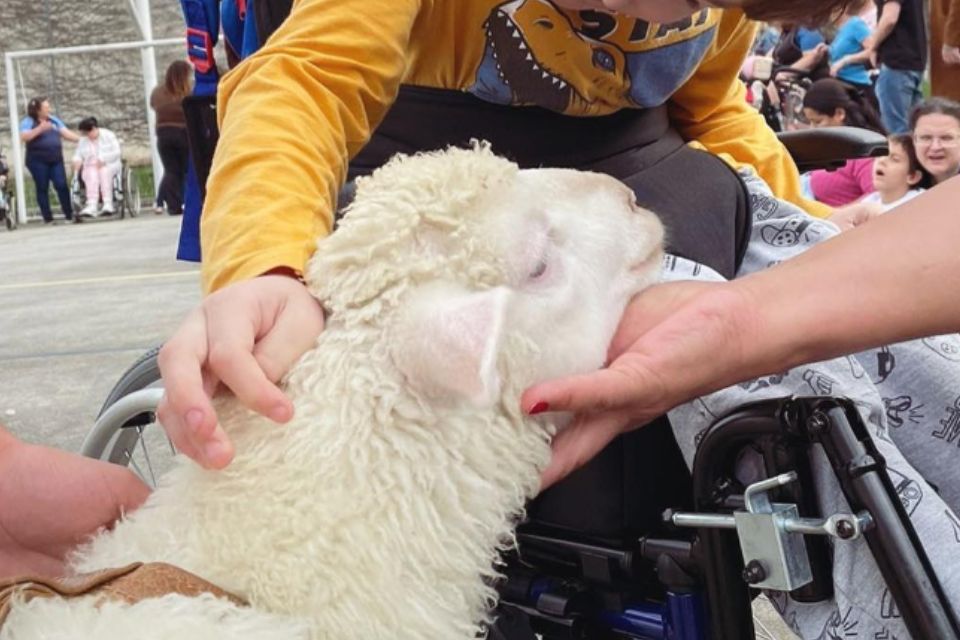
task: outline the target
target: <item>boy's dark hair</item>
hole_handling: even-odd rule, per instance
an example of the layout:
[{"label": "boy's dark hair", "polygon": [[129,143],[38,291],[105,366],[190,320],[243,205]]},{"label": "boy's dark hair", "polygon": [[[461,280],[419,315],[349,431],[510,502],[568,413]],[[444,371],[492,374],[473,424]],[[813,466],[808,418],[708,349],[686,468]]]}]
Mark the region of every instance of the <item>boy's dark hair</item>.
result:
[{"label": "boy's dark hair", "polygon": [[927,115],[940,114],[952,117],[960,123],[960,103],[947,98],[939,97],[931,97],[920,102],[912,109],[909,119],[909,127],[912,132],[915,128],[920,118]]},{"label": "boy's dark hair", "polygon": [[[818,26],[830,22],[838,16],[851,4],[856,0],[808,0],[804,2],[799,2],[795,0],[744,0],[742,6],[746,14],[754,20],[782,23],[800,24],[804,26]],[[725,2],[717,2],[717,6],[723,6]]]},{"label": "boy's dark hair", "polygon": [[919,160],[912,135],[908,133],[902,133],[888,136],[888,143],[891,145],[896,144],[903,148],[908,158],[909,170],[911,174],[919,172],[921,176],[921,180],[912,187],[922,189],[928,189],[934,187],[934,179],[931,173],[925,169]]},{"label": "boy's dark hair", "polygon": [[37,96],[30,100],[27,105],[27,115],[35,122],[39,122],[39,113],[41,105],[49,99],[45,96]]},{"label": "boy's dark hair", "polygon": [[843,108],[845,112],[844,125],[868,129],[885,135],[885,131],[880,117],[869,101],[859,94],[856,88],[845,84],[833,78],[824,78],[813,83],[804,95],[803,106],[819,113],[829,116],[833,115],[837,109]]},{"label": "boy's dark hair", "polygon": [[91,131],[95,128],[99,128],[98,122],[96,118],[91,116],[81,120],[78,125],[78,130],[85,133]]}]

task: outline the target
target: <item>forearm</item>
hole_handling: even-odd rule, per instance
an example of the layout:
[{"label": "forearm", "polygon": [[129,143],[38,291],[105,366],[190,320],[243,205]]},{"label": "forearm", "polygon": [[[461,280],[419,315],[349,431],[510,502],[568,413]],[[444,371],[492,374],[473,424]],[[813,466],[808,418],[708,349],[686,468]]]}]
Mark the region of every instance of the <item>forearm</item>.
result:
[{"label": "forearm", "polygon": [[960,0],[952,0],[949,4],[948,12],[944,24],[944,28],[943,41],[946,46],[953,47],[960,47]]},{"label": "forearm", "polygon": [[866,49],[862,51],[842,57],[838,62],[841,66],[847,66],[857,64],[863,64],[869,62],[871,53],[870,50]]},{"label": "forearm", "polygon": [[105,149],[101,154],[101,160],[107,165],[120,163],[122,154],[119,147],[111,147],[113,148]]},{"label": "forearm", "polygon": [[876,27],[873,34],[868,41],[867,49],[877,49],[890,35],[893,31],[899,19],[900,13],[900,4],[896,2],[891,2],[887,1],[884,5]]},{"label": "forearm", "polygon": [[878,48],[890,35],[893,31],[895,24],[887,23],[879,23],[870,41],[872,48]]},{"label": "forearm", "polygon": [[[0,423],[0,460],[2,460],[4,455],[11,451],[20,444],[20,441],[16,438]],[[2,477],[3,465],[0,463],[0,477]]]},{"label": "forearm", "polygon": [[822,58],[822,52],[818,49],[812,49],[804,53],[794,64],[790,65],[792,68],[805,71],[809,71],[815,68]]},{"label": "forearm", "polygon": [[804,362],[820,360],[906,339],[960,330],[960,296],[953,295],[960,287],[960,255],[954,243],[960,232],[960,217],[956,216],[954,203],[960,198],[960,180],[954,178],[893,212],[839,236],[779,266],[732,283],[731,287],[743,295],[756,315],[742,361],[749,373],[780,371]]}]

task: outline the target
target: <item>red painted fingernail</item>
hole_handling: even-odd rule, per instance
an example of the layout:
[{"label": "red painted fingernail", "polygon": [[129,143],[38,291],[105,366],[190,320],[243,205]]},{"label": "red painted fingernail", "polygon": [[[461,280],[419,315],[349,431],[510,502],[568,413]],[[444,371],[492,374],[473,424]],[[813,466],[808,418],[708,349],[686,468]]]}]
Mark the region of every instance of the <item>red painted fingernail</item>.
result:
[{"label": "red painted fingernail", "polygon": [[549,403],[541,401],[533,405],[528,412],[528,415],[535,415],[543,413],[549,410]]}]

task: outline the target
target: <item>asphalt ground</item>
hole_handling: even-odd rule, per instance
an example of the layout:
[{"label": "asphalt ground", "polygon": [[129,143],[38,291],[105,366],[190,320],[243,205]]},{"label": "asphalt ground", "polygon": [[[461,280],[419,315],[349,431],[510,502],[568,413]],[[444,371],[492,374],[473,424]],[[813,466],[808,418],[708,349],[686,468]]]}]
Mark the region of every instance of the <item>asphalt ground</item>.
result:
[{"label": "asphalt ground", "polygon": [[175,261],[176,243],[181,219],[144,212],[138,218],[117,220],[99,219],[83,223],[47,226],[31,224],[9,232],[0,227],[0,421],[23,440],[77,451],[115,381],[140,354],[163,341],[200,298],[197,264]]},{"label": "asphalt ground", "polygon": [[[11,232],[0,230],[0,421],[21,439],[77,452],[111,388],[136,358],[165,339],[200,298],[197,265],[174,260],[180,219],[144,212],[136,219],[88,221],[82,224],[28,225]],[[758,638],[785,640],[793,637],[763,597],[754,602]]]}]

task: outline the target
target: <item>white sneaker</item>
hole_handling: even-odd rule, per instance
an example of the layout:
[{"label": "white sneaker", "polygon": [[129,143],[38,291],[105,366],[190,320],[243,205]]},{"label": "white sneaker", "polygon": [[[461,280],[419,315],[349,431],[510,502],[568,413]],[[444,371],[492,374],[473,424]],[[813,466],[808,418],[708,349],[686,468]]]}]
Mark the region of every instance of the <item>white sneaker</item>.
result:
[{"label": "white sneaker", "polygon": [[115,213],[115,209],[112,203],[105,203],[99,213],[99,215],[110,215]]},{"label": "white sneaker", "polygon": [[96,213],[96,204],[90,203],[82,208],[78,215],[84,217],[94,217]]}]

